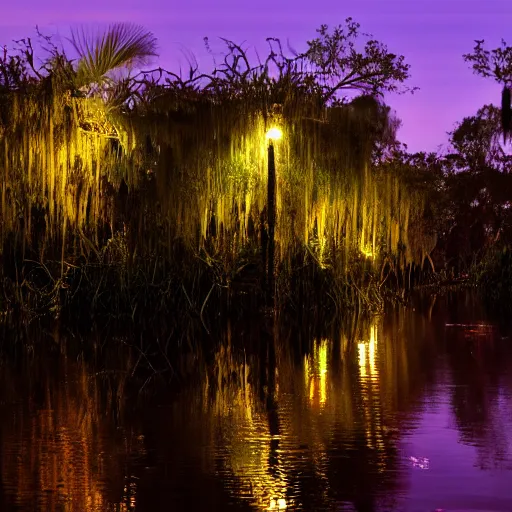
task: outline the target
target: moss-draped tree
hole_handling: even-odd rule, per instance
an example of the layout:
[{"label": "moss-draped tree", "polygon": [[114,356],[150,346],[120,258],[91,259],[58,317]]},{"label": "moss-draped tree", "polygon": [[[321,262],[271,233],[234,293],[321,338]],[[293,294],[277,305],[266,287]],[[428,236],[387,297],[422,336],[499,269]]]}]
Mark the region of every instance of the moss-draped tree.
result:
[{"label": "moss-draped tree", "polygon": [[[266,203],[266,129],[278,123],[285,135],[277,147],[277,216],[276,236],[279,273],[285,280],[307,261],[350,286],[356,282],[347,278],[356,266],[379,270],[383,257],[395,259],[399,267],[411,262],[414,252],[407,250],[409,220],[424,208],[422,198],[391,169],[377,172],[371,164],[376,151],[393,138],[396,122],[378,96],[385,91],[397,91],[409,75],[409,66],[382,44],[370,39],[359,49],[359,25],[348,19],[345,27],[336,27],[332,33],[324,25],[303,54],[286,56],[278,40],[269,38],[270,51],[266,60],[252,66],[246,50],[229,40],[224,62],[208,75],[192,68],[186,78],[159,68],[149,71],[128,73],[116,81],[110,71],[155,54],[155,38],[138,27],[113,26],[103,35],[92,37],[83,32],[73,34],[72,43],[80,58],[74,63],[55,47],[41,69],[34,69],[31,44],[0,62],[0,150],[2,238],[5,256],[17,268],[23,257],[35,260],[49,268],[49,260],[60,262],[59,286],[77,288],[75,267],[113,264],[126,293],[137,283],[146,290],[171,274],[190,279],[202,265],[214,283],[228,287],[246,265],[254,265]],[[364,94],[352,99],[343,95],[351,88]]]}]

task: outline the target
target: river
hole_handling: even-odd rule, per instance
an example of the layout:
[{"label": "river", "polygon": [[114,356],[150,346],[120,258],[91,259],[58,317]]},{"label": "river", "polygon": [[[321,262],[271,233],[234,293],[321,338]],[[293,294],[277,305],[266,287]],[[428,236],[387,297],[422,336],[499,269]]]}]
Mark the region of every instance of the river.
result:
[{"label": "river", "polygon": [[[385,315],[318,327],[287,324],[285,320],[231,321],[208,349],[196,350],[185,344],[182,357],[155,367],[148,350],[131,349],[128,356],[86,358],[55,347],[43,358],[36,347],[22,357],[0,359],[0,511],[214,511],[239,510],[370,511],[512,511],[512,342],[506,322],[491,321],[477,300],[466,294],[419,300],[414,307],[393,309]],[[115,346],[113,340],[103,339],[102,343]]]}]

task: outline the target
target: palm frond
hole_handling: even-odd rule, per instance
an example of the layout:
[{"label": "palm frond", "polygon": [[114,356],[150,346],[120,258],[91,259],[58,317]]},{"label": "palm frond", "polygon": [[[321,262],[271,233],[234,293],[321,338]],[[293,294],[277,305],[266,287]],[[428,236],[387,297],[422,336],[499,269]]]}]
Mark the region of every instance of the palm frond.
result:
[{"label": "palm frond", "polygon": [[151,57],[156,56],[156,39],[151,32],[146,31],[143,27],[137,25],[122,23],[117,23],[109,26],[105,33],[93,35],[82,29],[72,32],[71,42],[79,56],[77,71],[77,78],[80,86],[92,83],[100,83],[105,80],[109,72],[128,66],[136,66],[144,63]]}]

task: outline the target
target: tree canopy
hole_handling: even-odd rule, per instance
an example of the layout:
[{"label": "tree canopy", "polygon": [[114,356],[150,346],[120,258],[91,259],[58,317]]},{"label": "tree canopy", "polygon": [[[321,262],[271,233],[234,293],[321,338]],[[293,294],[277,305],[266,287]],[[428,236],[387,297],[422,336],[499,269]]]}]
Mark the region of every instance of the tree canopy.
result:
[{"label": "tree canopy", "polygon": [[472,53],[464,54],[463,57],[465,61],[471,64],[474,73],[485,78],[492,78],[503,86],[501,103],[502,125],[502,129],[505,143],[512,130],[512,111],[511,100],[512,74],[512,47],[508,45],[502,38],[501,45],[491,50],[486,49],[484,40],[476,40]]}]

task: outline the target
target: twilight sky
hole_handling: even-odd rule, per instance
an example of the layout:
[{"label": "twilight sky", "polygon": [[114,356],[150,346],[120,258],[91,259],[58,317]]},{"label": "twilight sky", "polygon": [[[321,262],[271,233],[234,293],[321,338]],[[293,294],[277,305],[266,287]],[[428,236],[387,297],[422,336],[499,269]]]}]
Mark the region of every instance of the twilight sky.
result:
[{"label": "twilight sky", "polygon": [[35,35],[35,24],[46,34],[53,33],[67,38],[71,26],[97,24],[124,21],[140,23],[153,32],[159,41],[159,65],[175,71],[180,64],[187,70],[184,48],[193,53],[204,71],[210,71],[212,67],[211,57],[204,51],[203,37],[208,36],[212,44],[217,37],[225,37],[255,47],[265,56],[265,37],[279,37],[299,51],[304,50],[306,41],[315,37],[315,30],[323,23],[333,26],[342,23],[348,15],[361,24],[361,31],[370,33],[378,40],[386,44],[393,53],[403,54],[411,65],[410,85],[421,87],[414,95],[388,96],[385,101],[394,108],[403,122],[399,135],[400,140],[408,144],[410,151],[434,151],[448,140],[446,132],[452,130],[456,122],[473,113],[485,103],[499,104],[500,86],[492,81],[474,76],[461,55],[473,49],[475,39],[484,39],[494,49],[502,38],[512,45],[512,0],[317,0],[313,2],[284,0],[260,0],[254,3],[243,0],[90,0],[79,2],[65,0],[26,0],[19,2],[1,0],[0,17],[0,45],[12,46],[12,39]]}]

